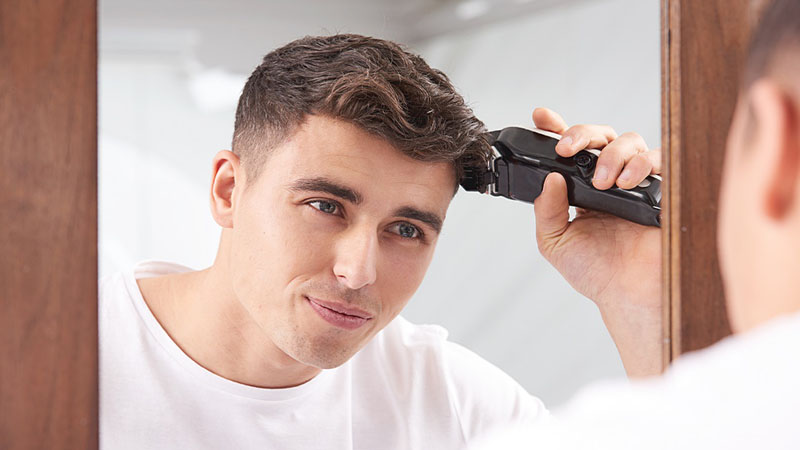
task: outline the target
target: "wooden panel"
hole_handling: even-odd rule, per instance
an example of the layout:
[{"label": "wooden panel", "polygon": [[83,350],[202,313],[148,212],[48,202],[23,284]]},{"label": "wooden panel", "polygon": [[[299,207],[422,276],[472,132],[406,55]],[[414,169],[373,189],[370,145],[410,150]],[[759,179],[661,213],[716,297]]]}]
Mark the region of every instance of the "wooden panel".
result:
[{"label": "wooden panel", "polygon": [[673,177],[677,177],[676,168],[672,168],[670,162],[670,141],[669,136],[671,127],[670,116],[669,99],[671,82],[670,77],[670,39],[669,0],[661,0],[662,7],[661,14],[661,97],[662,169],[662,197],[661,201],[662,213],[662,334],[662,371],[668,367],[672,359],[672,330],[671,326],[672,310],[672,260],[670,234],[672,228],[671,221],[675,215],[670,213],[672,204],[670,188],[677,183],[670,182]]},{"label": "wooden panel", "polygon": [[662,0],[664,27],[662,50],[663,63],[662,134],[664,153],[664,173],[668,182],[663,191],[664,225],[664,294],[670,339],[670,357],[708,346],[730,333],[717,257],[716,238],[717,200],[726,139],[739,87],[739,75],[744,65],[750,29],[762,0]]},{"label": "wooden panel", "polygon": [[97,219],[96,4],[94,0],[4,0],[0,2],[0,168],[0,255],[0,299],[3,309],[0,318],[0,449],[96,449],[98,440],[97,339]]}]

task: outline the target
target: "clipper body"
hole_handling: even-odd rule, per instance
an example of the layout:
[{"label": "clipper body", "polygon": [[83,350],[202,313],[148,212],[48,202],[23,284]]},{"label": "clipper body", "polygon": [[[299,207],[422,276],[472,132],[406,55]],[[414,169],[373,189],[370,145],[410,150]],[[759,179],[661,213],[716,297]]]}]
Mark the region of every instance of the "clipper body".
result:
[{"label": "clipper body", "polygon": [[569,159],[558,155],[554,149],[559,139],[550,133],[510,127],[497,131],[491,132],[489,140],[495,151],[486,168],[475,168],[466,171],[460,183],[465,189],[532,203],[541,193],[546,176],[552,172],[560,172],[567,182],[569,205],[604,212],[644,225],[660,226],[661,179],[651,175],[638,186],[629,190],[613,187],[607,190],[599,190],[593,187],[592,179],[599,152],[595,150],[583,150]]}]

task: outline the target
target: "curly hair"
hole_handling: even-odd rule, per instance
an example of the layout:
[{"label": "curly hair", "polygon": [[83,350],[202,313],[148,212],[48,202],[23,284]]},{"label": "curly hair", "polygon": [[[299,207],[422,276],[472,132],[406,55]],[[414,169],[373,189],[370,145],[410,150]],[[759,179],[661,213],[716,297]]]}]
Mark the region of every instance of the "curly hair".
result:
[{"label": "curly hair", "polygon": [[393,42],[352,34],[338,34],[333,36],[303,37],[267,54],[245,84],[236,112],[232,149],[241,159],[250,179],[257,178],[270,150],[292,135],[307,115],[318,114],[349,121],[368,132],[385,139],[406,155],[421,161],[453,163],[457,181],[467,166],[484,165],[489,151],[484,124],[478,120],[443,72],[432,68],[421,58]]}]

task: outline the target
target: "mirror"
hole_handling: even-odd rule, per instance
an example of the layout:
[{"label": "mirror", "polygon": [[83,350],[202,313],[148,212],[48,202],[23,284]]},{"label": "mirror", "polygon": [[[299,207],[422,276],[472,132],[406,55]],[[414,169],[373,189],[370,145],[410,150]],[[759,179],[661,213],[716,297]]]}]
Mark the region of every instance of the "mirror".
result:
[{"label": "mirror", "polygon": [[[208,196],[212,157],[218,150],[230,148],[236,102],[247,76],[264,54],[289,41],[307,35],[352,32],[399,41],[423,56],[431,66],[443,70],[490,130],[513,125],[531,127],[531,110],[542,105],[559,111],[569,123],[606,123],[620,132],[637,131],[654,148],[660,141],[660,2],[633,0],[415,0],[408,2],[365,0],[288,2],[249,0],[212,1],[101,0],[99,80],[100,276],[127,269],[145,259],[173,261],[198,269],[212,264],[221,232],[209,213]],[[534,237],[533,206],[460,191],[451,204],[435,256],[425,280],[403,313],[411,322],[440,324],[449,330],[451,338],[500,367],[551,408],[559,405],[590,380],[625,376],[620,359],[594,305],[571,289],[539,254]]]}]

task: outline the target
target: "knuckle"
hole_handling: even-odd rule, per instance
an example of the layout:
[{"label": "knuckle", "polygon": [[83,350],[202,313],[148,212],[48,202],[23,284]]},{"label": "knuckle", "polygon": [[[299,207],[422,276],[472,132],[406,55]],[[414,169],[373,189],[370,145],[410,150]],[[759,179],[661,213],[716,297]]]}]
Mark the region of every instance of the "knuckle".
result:
[{"label": "knuckle", "polygon": [[599,155],[597,165],[618,166],[622,165],[624,161],[623,150],[617,145],[612,144],[606,147]]},{"label": "knuckle", "polygon": [[625,132],[619,137],[625,137],[623,138],[637,140],[642,139],[641,135],[635,132]]},{"label": "knuckle", "polygon": [[588,126],[584,124],[576,124],[578,125],[574,125],[567,130],[567,133],[569,133],[573,135],[582,135],[587,134],[588,128]]},{"label": "knuckle", "polygon": [[619,136],[617,132],[616,132],[614,128],[608,125],[603,125],[602,127],[606,130],[606,134],[611,137],[612,140],[617,139]]},{"label": "knuckle", "polygon": [[626,140],[631,142],[636,147],[637,151],[646,151],[647,147],[643,137],[639,134],[635,132],[627,132],[620,136],[621,140],[623,138]]},{"label": "knuckle", "polygon": [[622,160],[625,161],[629,160],[636,155],[640,154],[636,146],[631,144],[631,142],[626,140],[615,140],[607,149],[609,153]]},{"label": "knuckle", "polygon": [[651,168],[652,164],[651,160],[644,154],[637,154],[632,158],[631,163],[638,167],[647,168]]},{"label": "knuckle", "polygon": [[658,151],[650,152],[646,153],[647,158],[653,168],[658,167],[661,165],[662,156],[661,152],[657,150]]},{"label": "knuckle", "polygon": [[662,156],[660,149],[657,149],[653,150],[649,150],[645,152],[644,151],[644,155],[650,160],[653,161],[660,160]]}]

